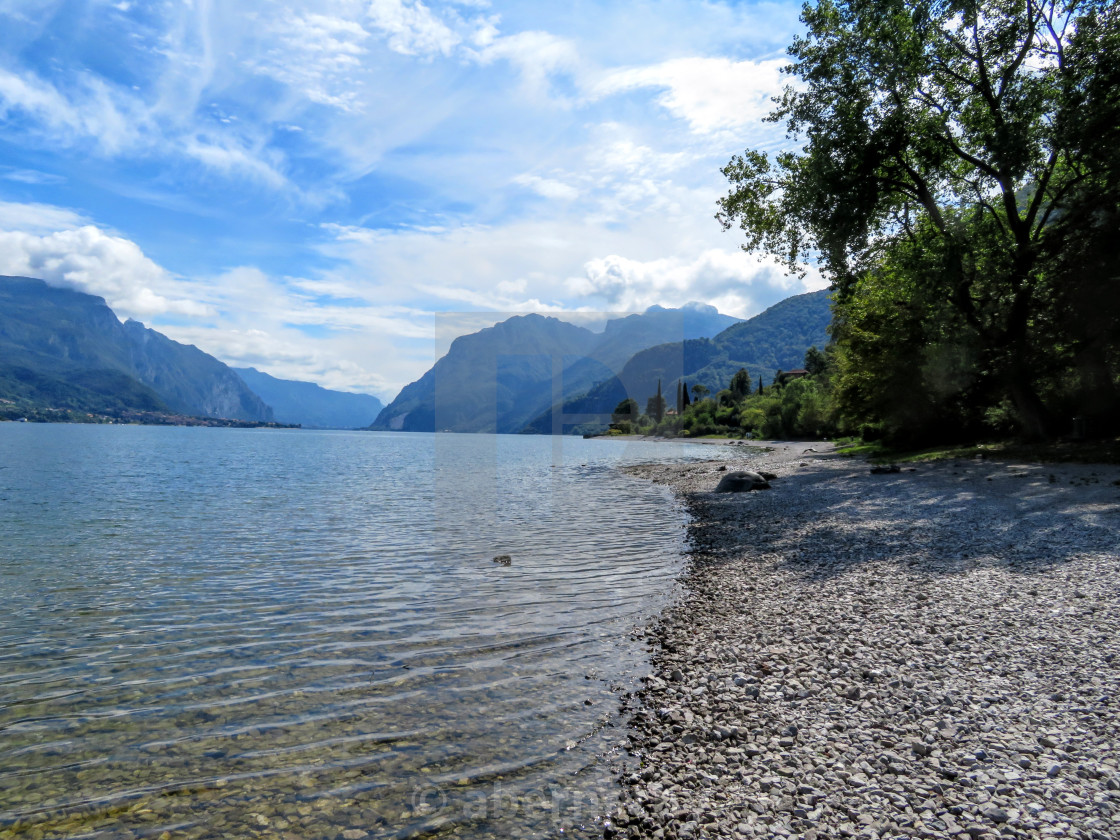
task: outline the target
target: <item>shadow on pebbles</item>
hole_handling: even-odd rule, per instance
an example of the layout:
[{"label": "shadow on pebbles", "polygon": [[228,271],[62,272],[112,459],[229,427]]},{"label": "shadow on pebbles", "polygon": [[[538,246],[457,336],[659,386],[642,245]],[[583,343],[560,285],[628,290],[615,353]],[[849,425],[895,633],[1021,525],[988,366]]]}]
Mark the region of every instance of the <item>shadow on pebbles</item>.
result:
[{"label": "shadow on pebbles", "polygon": [[[680,599],[651,630],[654,670],[629,708],[631,749],[639,769],[622,780],[622,797],[605,830],[608,837],[663,838],[787,837],[816,838],[1120,838],[1120,485],[1120,467],[952,462],[872,476],[867,464],[833,455],[821,444],[783,445],[760,456],[736,449],[730,459],[706,464],[636,466],[629,472],[673,487],[690,509],[691,560]],[[774,471],[778,476],[764,492],[712,494],[722,473],[737,469]]]}]

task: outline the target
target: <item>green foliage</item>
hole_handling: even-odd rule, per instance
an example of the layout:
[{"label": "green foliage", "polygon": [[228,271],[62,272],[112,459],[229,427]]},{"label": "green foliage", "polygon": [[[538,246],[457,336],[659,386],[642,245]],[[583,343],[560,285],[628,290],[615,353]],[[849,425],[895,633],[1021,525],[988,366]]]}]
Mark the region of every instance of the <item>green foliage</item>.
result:
[{"label": "green foliage", "polygon": [[810,375],[818,375],[824,372],[827,366],[827,360],[824,353],[814,345],[807,350],[804,361],[804,367]]},{"label": "green foliage", "polygon": [[837,428],[831,382],[832,368],[830,363],[816,375],[794,380],[782,387],[772,387],[765,391],[745,394],[737,397],[732,389],[722,390],[715,399],[700,400],[688,408],[679,419],[679,428],[691,437],[716,434],[748,434],[755,437],[801,439],[814,439],[834,435]]},{"label": "green foliage", "polygon": [[733,188],[721,202],[721,222],[744,230],[747,249],[772,252],[794,268],[815,255],[837,288],[838,405],[846,423],[876,426],[887,436],[958,435],[993,429],[1012,417],[1021,433],[1041,437],[1072,411],[1088,412],[1102,423],[1120,423],[1120,298],[1115,241],[1120,204],[1120,9],[1105,0],[1048,0],[1016,4],[987,0],[934,5],[906,0],[822,0],[804,7],[805,32],[789,49],[800,85],[788,87],[772,120],[785,123],[797,149],[774,157],[750,149],[723,169]]},{"label": "green foliage", "polygon": [[736,399],[740,399],[750,393],[751,387],[751,381],[750,376],[745,368],[740,368],[738,372],[732,377],[730,384],[730,390]]},{"label": "green foliage", "polygon": [[[567,415],[600,415],[605,425],[614,406],[629,394],[650,394],[659,379],[664,383],[683,381],[688,385],[684,401],[688,405],[692,384],[702,384],[711,392],[726,388],[738,370],[745,367],[768,380],[776,367],[797,367],[811,344],[823,345],[829,341],[828,326],[831,319],[830,292],[823,290],[794,296],[779,302],[753,318],[733,325],[711,339],[691,339],[656,345],[634,355],[616,375],[601,381],[585,393],[566,398],[562,404],[532,420],[527,429],[545,434],[552,430],[555,411]],[[398,400],[408,395],[410,385]]]},{"label": "green foliage", "polygon": [[903,445],[929,438],[964,437],[980,433],[977,414],[969,408],[994,386],[979,364],[982,346],[979,336],[965,324],[954,308],[936,294],[936,283],[925,275],[936,272],[934,252],[917,244],[904,243],[886,255],[880,268],[869,272],[835,308],[836,364],[837,371],[836,408],[845,425],[877,439],[884,438]]},{"label": "green foliage", "polygon": [[621,423],[636,420],[640,412],[639,406],[636,400],[630,398],[626,398],[619,403],[615,408],[611,418],[613,423]]},{"label": "green foliage", "polygon": [[663,396],[661,388],[661,383],[658,379],[657,390],[656,394],[647,400],[647,404],[646,413],[655,425],[661,422],[665,415],[667,408],[667,403]]}]

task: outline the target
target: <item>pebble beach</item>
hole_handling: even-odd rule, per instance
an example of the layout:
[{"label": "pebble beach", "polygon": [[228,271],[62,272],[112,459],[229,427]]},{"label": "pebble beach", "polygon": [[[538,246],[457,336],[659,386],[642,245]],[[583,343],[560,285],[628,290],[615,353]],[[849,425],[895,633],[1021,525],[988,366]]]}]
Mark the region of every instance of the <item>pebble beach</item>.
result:
[{"label": "pebble beach", "polygon": [[[641,838],[992,838],[1120,838],[1120,466],[1017,463],[977,459],[904,466],[898,473],[872,474],[866,461],[836,456],[828,443],[778,444],[767,449],[738,445],[711,463],[631,467],[631,474],[672,487],[690,511],[690,561],[679,598],[650,630],[654,666],[630,706],[630,747],[637,768],[623,779],[621,804],[609,818],[606,836]],[[741,469],[774,472],[770,490],[713,494],[721,474]]]}]

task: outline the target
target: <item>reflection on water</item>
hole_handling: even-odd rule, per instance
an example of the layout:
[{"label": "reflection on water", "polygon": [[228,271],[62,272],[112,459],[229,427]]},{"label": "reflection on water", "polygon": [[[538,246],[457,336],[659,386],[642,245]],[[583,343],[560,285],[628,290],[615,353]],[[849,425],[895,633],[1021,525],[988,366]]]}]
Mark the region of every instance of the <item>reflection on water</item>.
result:
[{"label": "reflection on water", "polygon": [[[617,751],[623,733],[613,727],[622,693],[631,689],[644,664],[640,643],[630,637],[668,598],[680,559],[683,516],[660,489],[631,481],[609,468],[620,461],[710,456],[711,448],[545,438],[0,424],[0,837],[335,838],[441,836],[481,837],[596,836],[595,818],[615,803],[611,770],[602,757]],[[492,562],[497,554],[512,555],[509,567]]]}]

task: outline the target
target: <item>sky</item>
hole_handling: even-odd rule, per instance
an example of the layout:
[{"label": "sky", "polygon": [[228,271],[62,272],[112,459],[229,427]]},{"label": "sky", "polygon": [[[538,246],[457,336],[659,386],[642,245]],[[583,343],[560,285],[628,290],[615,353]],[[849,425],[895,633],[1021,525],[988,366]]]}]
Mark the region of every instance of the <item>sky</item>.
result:
[{"label": "sky", "polygon": [[722,231],[713,214],[729,186],[718,170],[745,148],[773,150],[789,145],[781,126],[763,121],[784,84],[785,48],[800,30],[798,2],[543,2],[476,0],[0,0],[0,274],[32,276],[104,297],[121,318],[131,317],[232,364],[388,399],[431,366],[438,351],[435,328],[465,312],[485,322],[517,313],[628,312],[700,301],[745,318],[788,296],[825,286],[818,273],[792,277],[771,259],[742,252],[740,234]]}]

